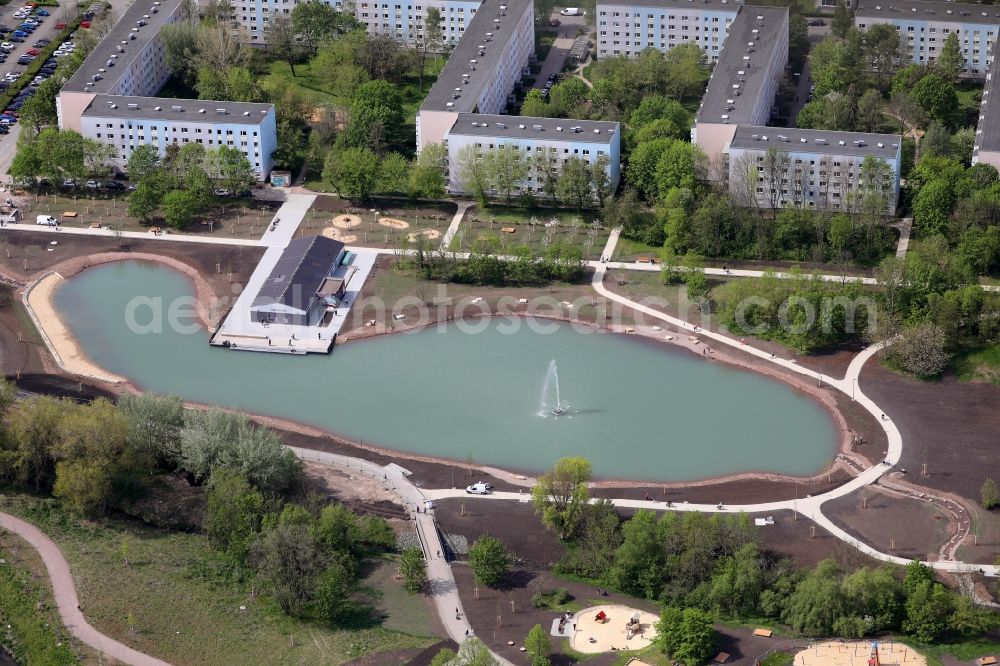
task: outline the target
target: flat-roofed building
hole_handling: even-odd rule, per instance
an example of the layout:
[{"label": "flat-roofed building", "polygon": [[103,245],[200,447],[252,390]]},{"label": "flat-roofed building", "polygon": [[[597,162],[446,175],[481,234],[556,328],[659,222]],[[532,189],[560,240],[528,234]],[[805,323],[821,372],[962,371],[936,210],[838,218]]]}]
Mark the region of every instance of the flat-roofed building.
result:
[{"label": "flat-roofed building", "polygon": [[461,151],[472,144],[481,155],[493,150],[514,150],[519,152],[529,164],[528,174],[517,189],[537,194],[544,192],[547,178],[557,178],[564,162],[574,157],[592,165],[603,159],[606,163],[605,172],[612,191],[617,188],[620,178],[620,124],[616,122],[524,117],[465,113],[459,115],[445,137],[448,151],[449,177],[450,190],[454,193],[469,193],[463,182],[457,165]]},{"label": "flat-roofed building", "polygon": [[730,26],[736,17],[740,6],[739,0],[701,0],[694,2],[687,0],[603,0],[596,5],[597,53],[599,59],[623,55],[634,56],[646,48],[666,51],[678,45],[693,43],[702,48],[711,62],[717,61]]},{"label": "flat-roofed building", "polygon": [[464,35],[452,52],[446,64],[420,107],[416,121],[417,151],[431,143],[440,143],[461,113],[498,114],[504,112],[512,99],[512,91],[526,70],[534,50],[534,13],[532,0],[485,0],[466,29]]},{"label": "flat-roofed building", "polygon": [[788,61],[788,28],[789,16],[787,8],[755,6],[742,6],[731,27],[725,43],[707,86],[692,129],[692,142],[698,145],[709,159],[712,169],[711,178],[720,180],[725,174],[717,167],[720,158],[739,125],[765,125],[770,116],[781,79]]},{"label": "flat-roofed building", "polygon": [[982,95],[980,106],[973,152],[972,163],[985,163],[1000,169],[1000,81],[1000,64],[995,57],[988,72]]},{"label": "flat-roofed building", "polygon": [[[432,7],[440,10],[442,37],[446,43],[453,44],[458,42],[481,4],[480,0],[395,0],[391,2],[379,2],[371,0],[358,0],[351,3],[355,17],[364,25],[370,34],[381,34],[407,44],[414,44],[422,40],[425,35],[427,10]],[[300,0],[234,0],[232,18],[243,27],[251,43],[263,44],[267,42],[267,27],[274,17],[283,15],[289,17]],[[350,10],[342,0],[322,0],[328,4],[343,11]]]},{"label": "flat-roofed building", "polygon": [[965,58],[965,76],[975,78],[985,77],[1000,24],[1000,8],[992,5],[930,0],[863,0],[857,4],[855,12],[855,25],[863,31],[876,24],[889,24],[894,26],[900,34],[901,46],[906,61],[924,65],[935,62],[940,55],[949,34],[957,34],[961,50]]},{"label": "flat-roofed building", "polygon": [[287,245],[250,306],[251,321],[259,323],[301,326],[319,326],[329,311],[337,307],[344,292],[344,280],[333,276],[346,255],[343,242],[317,235],[294,239]]},{"label": "flat-roofed building", "polygon": [[[894,213],[898,202],[901,155],[901,137],[896,135],[768,127],[738,126],[726,150],[726,162],[729,189],[735,200],[743,204],[771,208],[796,208],[837,211],[857,210],[864,192],[876,191],[887,196],[886,214]],[[868,157],[883,162],[886,168],[868,171],[863,166]],[[882,174],[877,183],[871,174]]]},{"label": "flat-roofed building", "polygon": [[189,18],[185,12],[188,5],[180,0],[136,0],[89,55],[59,93],[56,102],[59,128],[73,130],[114,147],[117,166],[123,170],[134,147],[144,144],[156,145],[163,156],[169,144],[200,143],[210,150],[224,145],[240,149],[247,157],[259,180],[265,180],[274,163],[273,154],[277,147],[274,105],[154,97],[170,76],[158,31],[165,25]]}]

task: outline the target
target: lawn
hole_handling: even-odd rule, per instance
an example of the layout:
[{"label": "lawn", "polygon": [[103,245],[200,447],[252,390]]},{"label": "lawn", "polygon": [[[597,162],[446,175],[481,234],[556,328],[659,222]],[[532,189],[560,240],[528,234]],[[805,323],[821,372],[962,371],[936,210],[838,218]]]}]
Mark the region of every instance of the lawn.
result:
[{"label": "lawn", "polygon": [[[106,228],[145,232],[156,226],[166,228],[161,215],[154,216],[150,224],[142,225],[139,219],[128,216],[126,195],[110,196],[105,193],[89,196],[83,192],[71,193],[56,193],[31,196],[29,203],[22,211],[24,223],[33,223],[37,215],[50,215],[56,217],[64,227],[89,227],[97,223]],[[220,237],[259,238],[273,218],[277,202],[261,202],[250,199],[220,199],[219,205],[208,208],[183,233],[209,234]],[[77,217],[64,217],[66,211],[77,212]]]},{"label": "lawn", "polygon": [[285,617],[269,597],[252,595],[249,581],[239,579],[209,546],[205,535],[162,531],[133,521],[114,520],[98,523],[77,519],[63,511],[53,502],[13,493],[0,496],[0,509],[33,521],[59,545],[73,572],[84,613],[93,626],[127,644],[181,666],[187,664],[252,663],[268,664],[343,663],[369,654],[430,645],[437,639],[404,633],[387,626],[399,622],[412,622],[411,618],[396,619],[394,615],[372,620],[367,626],[352,630],[335,629],[320,623]]},{"label": "lawn", "polygon": [[476,240],[482,238],[494,238],[500,243],[501,250],[515,246],[526,245],[539,253],[550,245],[563,243],[575,246],[582,251],[584,259],[597,259],[605,246],[610,233],[609,229],[600,225],[596,213],[588,211],[579,212],[561,209],[539,209],[534,211],[496,206],[482,211],[477,208],[469,208],[449,248],[454,251],[469,251]]},{"label": "lawn", "polygon": [[952,361],[952,366],[960,380],[987,382],[1000,385],[1000,343],[989,345],[960,352]]},{"label": "lawn", "polygon": [[652,246],[636,241],[631,240],[620,236],[612,257],[616,261],[635,261],[637,257],[642,256],[661,258],[664,250],[663,246]]}]

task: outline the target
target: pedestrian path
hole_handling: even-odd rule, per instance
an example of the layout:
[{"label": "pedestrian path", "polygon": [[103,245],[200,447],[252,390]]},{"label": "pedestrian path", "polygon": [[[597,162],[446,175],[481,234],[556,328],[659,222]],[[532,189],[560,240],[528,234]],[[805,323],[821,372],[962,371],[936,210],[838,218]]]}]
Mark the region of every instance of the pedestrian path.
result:
[{"label": "pedestrian path", "polygon": [[104,655],[133,666],[170,666],[166,662],[138,651],[103,634],[89,624],[82,613],[73,578],[67,562],[56,544],[32,524],[0,511],[0,527],[18,535],[36,549],[46,568],[52,585],[53,595],[62,623],[74,637]]},{"label": "pedestrian path", "polygon": [[454,237],[457,232],[467,210],[473,205],[472,202],[463,202],[458,205],[458,209],[453,218],[448,228],[443,236],[439,247],[443,251],[447,251]]}]

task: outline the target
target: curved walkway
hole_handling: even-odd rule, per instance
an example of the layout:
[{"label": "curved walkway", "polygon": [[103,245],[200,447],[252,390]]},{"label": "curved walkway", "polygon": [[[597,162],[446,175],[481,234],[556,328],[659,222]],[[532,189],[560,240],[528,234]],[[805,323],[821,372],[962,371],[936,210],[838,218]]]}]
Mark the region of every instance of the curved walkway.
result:
[{"label": "curved walkway", "polygon": [[0,511],[0,527],[18,535],[37,550],[48,572],[52,587],[53,595],[62,622],[74,637],[103,654],[122,662],[134,666],[169,666],[168,663],[140,652],[101,633],[88,623],[81,612],[73,578],[67,562],[56,544],[32,524]]}]

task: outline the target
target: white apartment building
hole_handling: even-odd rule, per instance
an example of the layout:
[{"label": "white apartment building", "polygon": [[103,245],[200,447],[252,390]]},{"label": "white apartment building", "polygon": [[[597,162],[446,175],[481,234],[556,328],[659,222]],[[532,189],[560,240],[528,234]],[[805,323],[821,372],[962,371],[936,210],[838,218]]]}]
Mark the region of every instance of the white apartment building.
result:
[{"label": "white apartment building", "polygon": [[978,118],[972,163],[986,163],[1000,170],[1000,102],[995,98],[999,94],[998,78],[1000,78],[1000,65],[995,57],[986,76]]},{"label": "white apartment building", "polygon": [[621,55],[634,56],[648,47],[665,51],[678,45],[692,43],[696,44],[704,50],[710,62],[717,62],[730,27],[737,15],[741,0],[700,0],[696,2],[685,0],[605,0],[597,3],[597,41],[598,59]]},{"label": "white apartment building", "polygon": [[717,180],[724,177],[724,170],[720,170],[719,161],[739,125],[765,125],[770,116],[779,85],[788,61],[788,28],[789,16],[787,8],[755,6],[742,6],[730,28],[728,37],[713,71],[697,114],[690,139],[703,150],[713,167],[711,177]]},{"label": "white apartment building", "polygon": [[965,61],[965,77],[984,78],[988,69],[993,46],[1000,26],[1000,9],[991,5],[959,3],[941,0],[895,0],[883,2],[879,0],[864,0],[856,7],[855,24],[862,31],[875,24],[892,24],[900,34],[902,49],[906,61],[924,65],[936,61],[949,34],[956,33]]},{"label": "white apartment building", "polygon": [[[453,45],[458,42],[481,4],[480,0],[392,0],[388,1],[360,0],[345,2],[341,0],[324,0],[329,4],[344,11],[353,11],[356,18],[365,25],[370,34],[383,34],[403,43],[414,44],[424,37],[426,11],[432,7],[437,8],[442,16],[441,26],[443,39]],[[295,6],[304,0],[233,0],[233,20],[243,28],[252,43],[263,44],[267,42],[267,29],[272,17],[282,15],[290,16]]]},{"label": "white apartment building", "polygon": [[616,189],[620,180],[620,123],[614,122],[558,119],[464,113],[459,115],[445,137],[448,153],[448,178],[451,193],[467,193],[457,166],[460,152],[469,145],[475,145],[481,155],[493,150],[518,150],[529,164],[529,173],[519,186],[519,190],[535,193],[544,193],[548,169],[557,173],[568,158],[575,157],[592,166],[602,158],[606,159],[606,174],[612,190]]},{"label": "white apartment building", "polygon": [[[857,210],[861,193],[868,188],[877,189],[888,195],[886,214],[894,214],[898,201],[902,137],[893,135],[767,127],[739,126],[726,150],[726,160],[729,191],[737,201],[766,208],[797,208],[836,211]],[[864,179],[862,163],[870,156],[883,162],[891,173],[884,182],[868,184]]]},{"label": "white apartment building", "polygon": [[477,12],[421,106],[416,119],[417,151],[431,143],[441,143],[449,129],[454,126],[460,113],[502,114],[513,100],[512,91],[519,80],[526,74],[529,61],[534,52],[534,13],[532,0],[485,0]]},{"label": "white apartment building", "polygon": [[147,143],[157,145],[163,155],[167,145],[199,142],[210,148],[226,145],[242,148],[260,180],[265,180],[273,165],[273,153],[277,146],[274,105],[175,99],[153,97],[170,77],[158,32],[165,25],[184,18],[181,0],[135,0],[59,93],[56,102],[59,126],[115,146],[118,168],[123,168],[136,145]]}]

